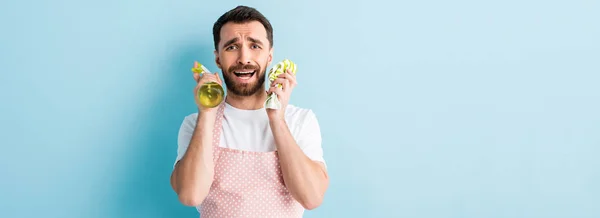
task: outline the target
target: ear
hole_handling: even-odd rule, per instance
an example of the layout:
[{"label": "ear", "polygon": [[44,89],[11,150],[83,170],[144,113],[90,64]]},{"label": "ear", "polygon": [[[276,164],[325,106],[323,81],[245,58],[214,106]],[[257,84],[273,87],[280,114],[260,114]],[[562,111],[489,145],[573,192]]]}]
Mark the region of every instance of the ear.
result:
[{"label": "ear", "polygon": [[221,64],[220,62],[219,55],[217,50],[214,50],[215,60],[215,62],[218,68],[222,70]]},{"label": "ear", "polygon": [[266,67],[270,66],[272,63],[273,58],[273,54],[274,50],[272,46],[269,51],[268,62],[267,66]]}]

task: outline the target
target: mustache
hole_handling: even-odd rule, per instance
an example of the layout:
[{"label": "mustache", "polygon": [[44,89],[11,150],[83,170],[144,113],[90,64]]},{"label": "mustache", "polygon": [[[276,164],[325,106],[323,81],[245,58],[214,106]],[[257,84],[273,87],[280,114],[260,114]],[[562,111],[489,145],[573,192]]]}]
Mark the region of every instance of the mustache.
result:
[{"label": "mustache", "polygon": [[238,65],[240,64],[232,66],[229,68],[229,72],[233,72],[243,70],[253,70],[255,71],[260,69],[260,67],[256,65],[249,64],[243,65]]}]

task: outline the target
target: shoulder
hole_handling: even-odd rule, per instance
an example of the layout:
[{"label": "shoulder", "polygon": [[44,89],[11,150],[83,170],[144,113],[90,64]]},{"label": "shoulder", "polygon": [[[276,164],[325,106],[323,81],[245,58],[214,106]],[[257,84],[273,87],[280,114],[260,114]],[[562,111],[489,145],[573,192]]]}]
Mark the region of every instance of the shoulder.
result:
[{"label": "shoulder", "polygon": [[312,119],[316,117],[312,109],[300,107],[298,106],[289,104],[286,109],[286,118],[300,121],[304,121],[308,119]]},{"label": "shoulder", "polygon": [[197,113],[192,113],[185,116],[184,117],[181,126],[182,129],[187,129],[191,128],[193,129],[195,127],[197,118],[198,118],[198,113],[196,112]]},{"label": "shoulder", "polygon": [[285,115],[288,117],[301,117],[310,116],[314,115],[314,114],[313,110],[309,108],[305,108],[290,104],[289,104],[285,110]]},{"label": "shoulder", "polygon": [[192,113],[185,116],[184,119],[184,120],[188,121],[186,120],[192,120],[197,119],[198,115],[198,113],[196,112],[194,113]]}]

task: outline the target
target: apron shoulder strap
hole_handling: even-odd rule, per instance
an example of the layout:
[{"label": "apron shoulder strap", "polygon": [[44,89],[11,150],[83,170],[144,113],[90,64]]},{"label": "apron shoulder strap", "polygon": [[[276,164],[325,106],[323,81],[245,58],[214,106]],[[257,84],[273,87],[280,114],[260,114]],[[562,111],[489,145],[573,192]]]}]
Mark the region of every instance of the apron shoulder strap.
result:
[{"label": "apron shoulder strap", "polygon": [[222,127],[222,123],[224,112],[225,104],[223,101],[218,107],[217,116],[215,120],[215,122],[213,130],[213,144],[212,142],[213,148],[213,160],[216,166],[216,162],[218,159],[219,149],[219,145],[221,137]]}]

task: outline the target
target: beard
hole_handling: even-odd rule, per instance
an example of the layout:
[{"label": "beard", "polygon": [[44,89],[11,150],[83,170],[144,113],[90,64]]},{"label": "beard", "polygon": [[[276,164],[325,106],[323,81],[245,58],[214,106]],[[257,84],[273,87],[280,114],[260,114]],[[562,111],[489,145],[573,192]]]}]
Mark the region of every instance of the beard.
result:
[{"label": "beard", "polygon": [[[246,65],[241,65],[237,64],[229,67],[228,72],[223,74],[225,83],[227,87],[228,91],[235,95],[242,96],[250,96],[255,94],[261,90],[264,86],[265,78],[266,80],[266,69],[263,68],[257,65],[248,64]],[[244,70],[254,70],[256,75],[251,76],[257,76],[257,80],[253,83],[236,83],[233,77],[237,76],[233,73],[236,71],[241,71]]]}]

